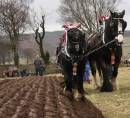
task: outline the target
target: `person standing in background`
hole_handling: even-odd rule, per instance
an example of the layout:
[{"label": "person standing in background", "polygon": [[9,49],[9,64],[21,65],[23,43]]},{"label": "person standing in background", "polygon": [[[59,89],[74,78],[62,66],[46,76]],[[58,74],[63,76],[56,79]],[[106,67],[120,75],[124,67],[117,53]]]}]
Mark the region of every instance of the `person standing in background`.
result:
[{"label": "person standing in background", "polygon": [[34,63],[36,75],[37,77],[38,75],[43,76],[43,74],[45,70],[45,64],[41,57],[38,56],[40,55],[37,55],[35,61],[34,59]]}]

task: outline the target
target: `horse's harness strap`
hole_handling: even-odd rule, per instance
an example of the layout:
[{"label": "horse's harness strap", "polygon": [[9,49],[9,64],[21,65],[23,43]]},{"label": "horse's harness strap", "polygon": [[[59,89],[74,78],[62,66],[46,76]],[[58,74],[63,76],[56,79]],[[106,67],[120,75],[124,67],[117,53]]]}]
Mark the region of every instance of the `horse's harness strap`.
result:
[{"label": "horse's harness strap", "polygon": [[123,31],[118,31],[118,34],[123,34]]},{"label": "horse's harness strap", "polygon": [[103,21],[103,26],[101,30],[102,30],[102,38],[103,44],[107,43],[105,41],[105,21]]}]

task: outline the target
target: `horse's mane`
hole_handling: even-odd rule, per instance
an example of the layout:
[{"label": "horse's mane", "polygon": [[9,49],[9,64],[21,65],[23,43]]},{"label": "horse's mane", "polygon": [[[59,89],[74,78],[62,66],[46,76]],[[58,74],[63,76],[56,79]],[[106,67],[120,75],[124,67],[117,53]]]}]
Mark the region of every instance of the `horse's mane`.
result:
[{"label": "horse's mane", "polygon": [[113,31],[111,27],[110,26],[112,21],[112,17],[110,15],[109,20],[108,18],[105,22],[105,41],[107,41],[111,39],[112,41],[114,37],[113,36]]},{"label": "horse's mane", "polygon": [[[95,33],[94,33],[88,37],[87,41],[89,46],[91,47],[89,48],[94,48],[99,46],[102,45],[102,37],[103,33],[99,32]],[[111,28],[110,27],[111,17],[110,17],[106,20],[105,21],[105,30],[104,34],[105,32],[105,37],[104,37],[106,41],[109,39],[113,39],[112,34]]]},{"label": "horse's mane", "polygon": [[93,36],[87,39],[88,50],[91,49],[97,48],[101,43],[102,42],[101,35],[100,33],[95,33]]}]

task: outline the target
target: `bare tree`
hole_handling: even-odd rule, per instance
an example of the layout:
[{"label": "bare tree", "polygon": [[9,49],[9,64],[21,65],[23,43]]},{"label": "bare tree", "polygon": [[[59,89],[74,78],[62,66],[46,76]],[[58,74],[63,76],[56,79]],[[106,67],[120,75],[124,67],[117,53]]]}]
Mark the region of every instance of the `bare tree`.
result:
[{"label": "bare tree", "polygon": [[38,15],[41,17],[41,21],[40,19],[33,10],[32,14],[33,18],[32,19],[32,28],[35,33],[35,40],[39,47],[41,59],[42,58],[46,64],[49,64],[49,60],[50,56],[48,51],[45,51],[43,44],[45,42],[43,42],[45,35],[46,31],[45,30],[45,13],[43,9],[41,7],[41,13]]},{"label": "bare tree", "polygon": [[0,0],[0,29],[9,37],[11,44],[14,57],[14,62],[15,66],[19,66],[19,56],[18,52],[19,46],[19,35],[25,31],[27,23],[28,25],[29,23],[29,6],[32,0]]},{"label": "bare tree", "polygon": [[99,26],[98,17],[102,15],[108,15],[109,11],[110,10],[114,10],[119,0],[62,0],[61,5],[59,9],[62,21],[64,22],[69,21],[73,22],[77,21],[75,22],[80,22],[82,24],[82,28],[87,31],[88,34],[92,34],[90,33],[95,32],[97,31],[99,27],[97,26]]},{"label": "bare tree", "polygon": [[38,45],[39,45],[40,53],[41,56],[44,61],[45,61],[45,55],[43,45],[43,41],[45,34],[45,25],[44,27],[45,23],[45,16],[46,15],[42,16],[42,20],[40,26],[42,30],[41,34],[39,31],[39,26],[35,31],[35,40]]}]

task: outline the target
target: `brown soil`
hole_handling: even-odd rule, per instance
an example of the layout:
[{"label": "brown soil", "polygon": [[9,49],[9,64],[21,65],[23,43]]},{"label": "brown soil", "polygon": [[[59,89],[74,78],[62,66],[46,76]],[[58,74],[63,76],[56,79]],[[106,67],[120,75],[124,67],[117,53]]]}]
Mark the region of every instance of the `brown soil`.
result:
[{"label": "brown soil", "polygon": [[74,101],[69,100],[68,98],[59,93],[63,90],[60,86],[60,82],[62,81],[62,77],[54,76],[48,76],[44,77],[31,77],[18,79],[12,80],[4,80],[0,81],[0,118],[104,118],[100,110],[95,107],[90,101],[86,99],[86,100],[80,102]]}]

